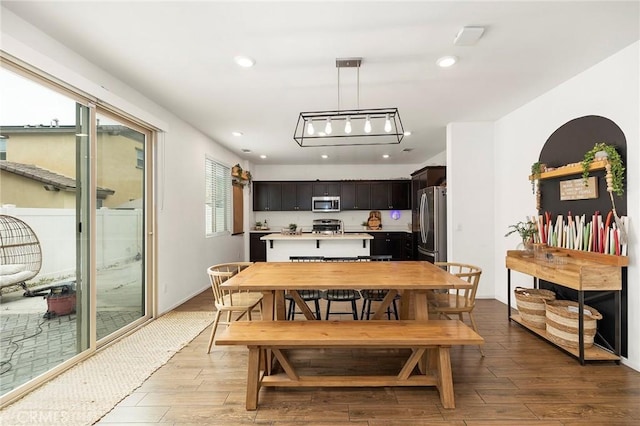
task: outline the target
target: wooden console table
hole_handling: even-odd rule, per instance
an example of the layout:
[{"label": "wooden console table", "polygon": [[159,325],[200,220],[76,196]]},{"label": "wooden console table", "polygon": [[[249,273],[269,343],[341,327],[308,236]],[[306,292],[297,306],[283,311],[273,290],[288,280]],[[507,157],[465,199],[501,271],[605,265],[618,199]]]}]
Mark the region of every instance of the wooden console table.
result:
[{"label": "wooden console table", "polygon": [[508,318],[549,341],[546,330],[530,327],[521,321],[520,315],[511,315],[511,269],[534,277],[534,288],[538,288],[538,280],[540,279],[575,290],[578,294],[579,312],[583,312],[586,291],[612,291],[615,299],[615,340],[612,352],[597,345],[584,349],[584,317],[579,315],[579,344],[577,349],[569,348],[551,343],[568,353],[578,358],[582,365],[587,361],[614,361],[619,362],[620,356],[621,334],[621,313],[622,267],[628,266],[628,256],[616,256],[558,248],[553,248],[553,252],[566,256],[566,264],[555,264],[543,259],[522,256],[524,252],[515,250],[507,252],[506,261],[508,290]]}]

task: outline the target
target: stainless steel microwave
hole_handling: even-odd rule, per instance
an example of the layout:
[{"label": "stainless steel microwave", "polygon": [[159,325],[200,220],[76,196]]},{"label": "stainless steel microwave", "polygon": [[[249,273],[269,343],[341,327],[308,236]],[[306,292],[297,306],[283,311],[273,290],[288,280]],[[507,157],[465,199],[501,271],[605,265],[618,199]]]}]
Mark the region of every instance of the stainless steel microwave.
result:
[{"label": "stainless steel microwave", "polygon": [[312,198],[312,212],[340,212],[340,196],[316,196]]}]

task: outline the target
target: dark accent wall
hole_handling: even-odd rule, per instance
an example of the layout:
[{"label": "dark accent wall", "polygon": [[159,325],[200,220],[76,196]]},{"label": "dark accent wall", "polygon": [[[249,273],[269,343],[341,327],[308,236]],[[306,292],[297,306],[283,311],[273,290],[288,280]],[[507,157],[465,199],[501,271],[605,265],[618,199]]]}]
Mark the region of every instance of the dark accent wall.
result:
[{"label": "dark accent wall", "polygon": [[[555,167],[581,162],[583,155],[597,143],[606,143],[615,146],[626,166],[626,139],[623,132],[613,121],[601,116],[590,115],[571,120],[556,130],[547,140],[540,154],[539,161],[550,167]],[[605,218],[612,207],[609,195],[606,190],[605,171],[591,172],[591,176],[596,176],[598,183],[598,199],[560,201],[559,181],[582,178],[580,174],[573,177],[568,176],[540,181],[541,201],[541,215],[548,211],[554,219],[560,214],[566,217],[570,211],[573,216],[585,214],[588,218],[597,211]],[[599,311],[605,317],[598,324],[598,331],[609,342],[614,343],[615,323],[615,306],[612,294],[605,292],[588,292],[585,296],[585,303]],[[622,316],[621,314],[622,331],[621,354],[627,357],[627,268],[623,268],[623,286],[621,294]],[[542,280],[541,287],[555,290],[559,299],[577,300],[577,292]],[[627,211],[626,182],[626,170],[625,172],[625,194],[621,197],[614,194],[616,209],[619,216],[626,215]],[[595,341],[602,344],[602,339],[597,337]]]}]

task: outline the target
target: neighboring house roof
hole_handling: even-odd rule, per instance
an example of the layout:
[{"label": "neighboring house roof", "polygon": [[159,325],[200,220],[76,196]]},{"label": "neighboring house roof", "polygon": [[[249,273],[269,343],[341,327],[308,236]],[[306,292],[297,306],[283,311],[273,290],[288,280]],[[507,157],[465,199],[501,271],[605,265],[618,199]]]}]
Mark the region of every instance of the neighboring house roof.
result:
[{"label": "neighboring house roof", "polygon": [[[51,171],[31,164],[27,164],[12,162],[4,160],[0,160],[0,170],[4,170],[8,172],[23,176],[27,178],[41,182],[46,185],[49,185],[58,190],[69,191],[73,192],[76,191],[76,180],[74,179]],[[113,195],[115,191],[107,188],[97,187],[98,198],[105,198],[109,195]]]}]

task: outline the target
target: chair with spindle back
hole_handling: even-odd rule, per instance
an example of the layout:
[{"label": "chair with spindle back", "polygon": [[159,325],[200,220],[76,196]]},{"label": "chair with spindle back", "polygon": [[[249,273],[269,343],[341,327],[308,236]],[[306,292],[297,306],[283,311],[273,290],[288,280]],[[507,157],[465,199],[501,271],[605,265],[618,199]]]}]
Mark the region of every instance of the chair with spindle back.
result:
[{"label": "chair with spindle back", "polygon": [[[371,308],[372,302],[381,302],[385,298],[389,291],[385,289],[364,289],[359,291],[363,299],[363,302],[360,320],[365,319],[366,314],[366,319],[370,319]],[[370,256],[359,256],[360,261],[391,261],[393,255],[372,255]],[[397,321],[398,317],[398,313],[396,301],[400,296],[396,296],[386,311],[388,319],[391,319],[391,310],[393,310],[394,316]]]},{"label": "chair with spindle back", "polygon": [[[468,313],[473,330],[479,334],[477,325],[473,314],[473,310],[475,306],[475,300],[482,269],[477,266],[462,263],[452,262],[435,262],[434,264],[446,270],[451,274],[456,276],[472,284],[472,288],[468,289],[457,289],[435,298],[429,300],[429,311],[439,314],[440,317],[450,319],[450,315],[457,315],[459,320],[463,322],[463,313]],[[481,346],[479,346],[481,355],[485,357]]]},{"label": "chair with spindle back", "polygon": [[[325,317],[328,321],[330,314],[338,315],[351,313],[354,320],[358,320],[358,317],[356,301],[361,298],[359,291],[356,289],[329,289],[324,292],[323,297],[327,302],[327,309]],[[351,312],[331,312],[331,302],[351,302]],[[324,262],[358,262],[360,258],[356,257],[324,257]]]},{"label": "chair with spindle back", "polygon": [[[321,314],[319,302],[323,295],[322,290],[298,290],[298,293],[304,302],[314,302],[315,312],[315,320],[321,320]],[[295,302],[290,294],[285,294],[285,299],[289,301],[287,313],[287,320],[294,320],[296,314],[301,312],[295,310]],[[322,256],[290,256],[289,259],[293,262],[321,262],[325,258]]]},{"label": "chair with spindle back", "polygon": [[[222,289],[221,284],[245,268],[253,264],[253,262],[237,262],[235,263],[227,263],[211,266],[207,270],[213,292],[216,311],[207,350],[207,354],[210,352],[218,324],[228,325],[233,321],[232,314],[239,313],[239,316],[234,320],[238,320],[246,315],[248,320],[252,319],[251,313],[256,307],[261,311],[262,293]],[[219,320],[223,311],[227,313],[226,320]]]}]

